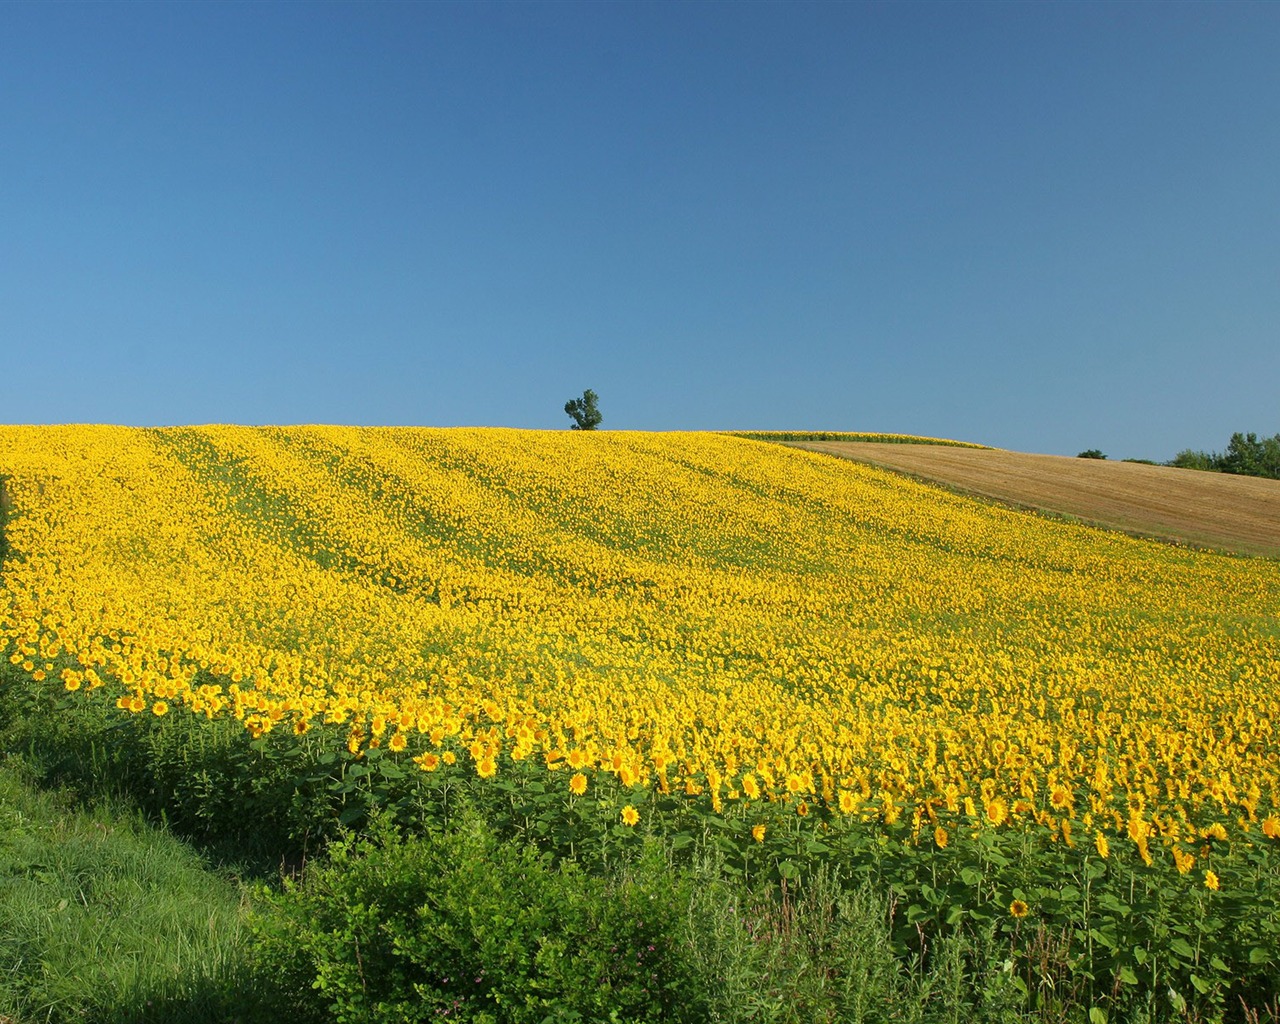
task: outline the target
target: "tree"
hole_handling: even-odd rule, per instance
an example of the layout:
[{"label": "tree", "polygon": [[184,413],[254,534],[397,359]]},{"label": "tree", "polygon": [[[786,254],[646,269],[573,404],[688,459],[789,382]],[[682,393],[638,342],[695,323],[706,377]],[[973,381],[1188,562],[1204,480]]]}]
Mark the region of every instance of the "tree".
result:
[{"label": "tree", "polygon": [[592,389],[586,389],[581,398],[569,400],[564,407],[566,413],[576,421],[571,429],[580,430],[595,430],[602,420],[602,416],[597,407],[598,396]]},{"label": "tree", "polygon": [[1107,457],[1104,453],[1097,449],[1089,449],[1079,453],[1077,458],[1105,460]]},{"label": "tree", "polygon": [[1185,449],[1178,452],[1168,465],[1179,468],[1195,469],[1205,471],[1215,471],[1219,468],[1215,463],[1215,456],[1211,453],[1189,449]]},{"label": "tree", "polygon": [[1176,467],[1218,471],[1232,474],[1273,478],[1280,478],[1280,435],[1260,438],[1254,433],[1237,432],[1232,435],[1226,451],[1222,453],[1186,450],[1180,451],[1169,464]]}]

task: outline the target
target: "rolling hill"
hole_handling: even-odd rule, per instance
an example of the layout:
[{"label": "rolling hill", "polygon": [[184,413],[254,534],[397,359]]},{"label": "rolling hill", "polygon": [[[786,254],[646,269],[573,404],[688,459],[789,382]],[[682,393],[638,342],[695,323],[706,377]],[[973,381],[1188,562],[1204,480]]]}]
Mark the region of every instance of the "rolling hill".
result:
[{"label": "rolling hill", "polygon": [[952,446],[834,441],[786,442],[790,445],[905,473],[966,493],[1133,534],[1240,554],[1280,557],[1280,481],[1137,464]]}]

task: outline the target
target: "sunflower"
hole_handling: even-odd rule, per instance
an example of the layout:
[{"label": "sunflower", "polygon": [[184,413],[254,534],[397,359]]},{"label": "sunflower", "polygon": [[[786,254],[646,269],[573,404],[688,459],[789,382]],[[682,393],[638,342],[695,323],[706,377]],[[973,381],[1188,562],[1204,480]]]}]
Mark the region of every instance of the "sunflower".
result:
[{"label": "sunflower", "polygon": [[1227,838],[1227,834],[1223,825],[1219,822],[1215,822],[1206,829],[1202,830],[1201,836],[1206,839],[1212,839],[1224,842]]},{"label": "sunflower", "polygon": [[934,836],[935,842],[939,849],[945,849],[949,841],[947,830],[940,825],[934,829]]},{"label": "sunflower", "polygon": [[632,805],[628,804],[621,810],[621,819],[623,824],[629,827],[635,826],[639,820],[639,815],[636,809]]},{"label": "sunflower", "polygon": [[762,843],[764,840],[766,832],[766,825],[762,823],[758,823],[752,827],[751,834],[754,840],[758,843]]},{"label": "sunflower", "polygon": [[425,753],[414,758],[414,760],[422,770],[430,772],[435,771],[438,767],[440,763],[440,758],[433,753]]},{"label": "sunflower", "polygon": [[1008,820],[1009,810],[1006,800],[996,797],[985,803],[985,810],[988,821],[995,826],[1000,826]]},{"label": "sunflower", "polygon": [[587,779],[584,773],[578,772],[570,779],[569,787],[570,792],[576,796],[581,796],[587,790]]},{"label": "sunflower", "polygon": [[1021,918],[1026,917],[1029,912],[1029,906],[1023,901],[1019,899],[1014,899],[1009,906],[1009,911],[1012,916],[1016,918]]},{"label": "sunflower", "polygon": [[1215,872],[1207,869],[1204,873],[1204,883],[1205,887],[1213,891],[1219,891],[1219,879]]},{"label": "sunflower", "polygon": [[1095,836],[1095,845],[1100,858],[1107,859],[1109,855],[1109,844],[1104,834],[1099,830]]}]

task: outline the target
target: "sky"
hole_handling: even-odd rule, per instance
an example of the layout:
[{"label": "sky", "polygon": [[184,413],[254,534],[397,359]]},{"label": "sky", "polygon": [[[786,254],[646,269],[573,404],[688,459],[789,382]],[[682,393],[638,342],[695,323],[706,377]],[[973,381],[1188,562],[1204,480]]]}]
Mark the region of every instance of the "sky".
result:
[{"label": "sky", "polygon": [[411,424],[566,429],[565,401],[595,389],[606,430],[767,429],[898,432],[969,440],[1022,451],[1167,460],[1183,448],[1223,450],[1233,431],[1280,431],[1280,3],[1231,3],[30,3],[0,2],[0,422]]}]

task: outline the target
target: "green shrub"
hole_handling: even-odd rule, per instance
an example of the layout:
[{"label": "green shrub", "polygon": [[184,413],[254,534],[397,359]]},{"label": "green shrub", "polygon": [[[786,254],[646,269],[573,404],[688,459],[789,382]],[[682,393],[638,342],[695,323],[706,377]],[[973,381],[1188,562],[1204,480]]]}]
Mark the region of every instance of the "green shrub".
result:
[{"label": "green shrub", "polygon": [[670,872],[664,857],[653,845],[633,863],[608,879],[587,876],[570,863],[555,867],[532,847],[500,843],[489,829],[475,819],[446,834],[407,836],[375,822],[372,839],[341,839],[331,846],[328,860],[276,895],[265,894],[256,926],[259,967],[263,978],[275,979],[281,1004],[295,1019],[366,1023],[448,1019],[509,1024],[585,1021],[694,1021],[706,1019],[699,980],[680,937],[689,895],[688,884]]}]

